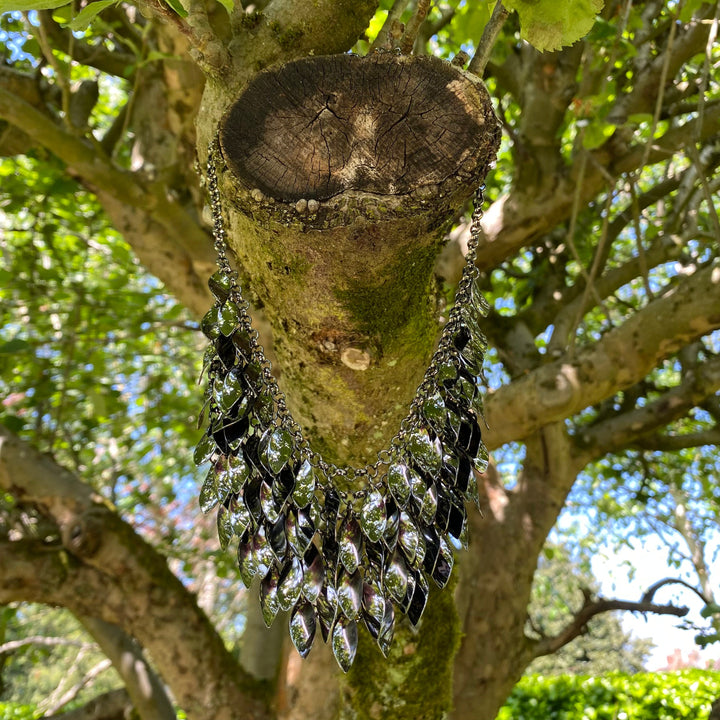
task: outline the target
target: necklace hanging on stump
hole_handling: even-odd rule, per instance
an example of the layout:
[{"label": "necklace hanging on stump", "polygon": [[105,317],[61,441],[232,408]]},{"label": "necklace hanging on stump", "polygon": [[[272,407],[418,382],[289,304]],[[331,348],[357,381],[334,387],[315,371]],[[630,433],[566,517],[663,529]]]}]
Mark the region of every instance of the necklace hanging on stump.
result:
[{"label": "necklace hanging on stump", "polygon": [[[207,428],[194,453],[197,464],[212,463],[199,495],[203,512],[217,508],[218,533],[223,548],[237,535],[239,569],[246,587],[259,577],[262,614],[268,627],[280,611],[290,612],[290,635],[301,657],[308,654],[319,631],[345,672],[351,667],[356,651],[359,626],[363,624],[387,656],[400,612],[417,626],[427,602],[431,582],[442,588],[448,583],[453,564],[453,545],[467,545],[465,500],[479,503],[475,472],[484,470],[488,456],[481,440],[482,403],[477,378],[481,375],[485,342],[477,320],[488,309],[476,285],[475,257],[480,229],[482,187],[476,194],[466,260],[454,303],[436,350],[397,433],[373,464],[358,468],[334,465],[314,451],[286,404],[249,316],[247,303],[228,260],[218,174],[224,162],[230,172],[234,203],[261,222],[271,211],[279,224],[296,223],[305,231],[323,231],[365,213],[365,223],[376,222],[380,196],[385,213],[401,222],[438,209],[447,215],[481,183],[498,147],[499,129],[486,91],[478,80],[440,60],[384,54],[363,58],[348,55],[302,59],[258,74],[222,119],[218,139],[209,148],[207,174],[219,270],[208,281],[216,302],[201,323],[211,343],[205,355]],[[307,113],[307,120],[283,127],[278,105]],[[263,166],[279,158],[285,171],[270,181],[263,174]],[[310,144],[314,149],[295,160],[288,148]],[[273,109],[262,116],[264,98],[273,97]],[[439,151],[430,140],[451,134]],[[398,143],[405,143],[402,159],[396,162]]]}]

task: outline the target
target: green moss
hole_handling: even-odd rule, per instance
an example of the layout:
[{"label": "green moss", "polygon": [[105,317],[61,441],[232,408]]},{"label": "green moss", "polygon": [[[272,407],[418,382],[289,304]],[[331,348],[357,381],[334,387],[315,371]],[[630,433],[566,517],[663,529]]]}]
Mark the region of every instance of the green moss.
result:
[{"label": "green moss", "polygon": [[252,29],[257,26],[261,19],[263,15],[260,11],[254,11],[250,13],[245,13],[241,16],[240,21],[241,26],[247,29]]},{"label": "green moss", "polygon": [[304,34],[303,30],[297,26],[291,26],[283,29],[280,23],[276,21],[271,21],[268,26],[280,46],[283,50],[287,50],[293,47]]},{"label": "green moss", "polygon": [[353,667],[347,678],[346,706],[341,713],[341,718],[357,720],[377,720],[388,718],[395,720],[438,720],[448,716],[452,702],[452,678],[454,658],[460,646],[461,628],[454,602],[454,578],[443,591],[433,589],[418,632],[412,629],[406,620],[399,622],[390,655],[387,659],[382,656],[375,643],[364,629],[360,632],[359,648]]},{"label": "green moss", "polygon": [[412,250],[389,268],[378,283],[371,285],[354,281],[346,290],[338,291],[337,296],[359,329],[387,351],[402,343],[419,340],[426,351],[428,345],[421,341],[436,332],[430,305],[432,274],[437,249],[431,247],[420,251]]}]

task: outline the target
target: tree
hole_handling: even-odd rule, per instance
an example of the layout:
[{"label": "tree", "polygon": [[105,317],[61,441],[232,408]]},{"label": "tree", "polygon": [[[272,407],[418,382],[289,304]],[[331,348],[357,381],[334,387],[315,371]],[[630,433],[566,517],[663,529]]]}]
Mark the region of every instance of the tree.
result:
[{"label": "tree", "polygon": [[[528,674],[579,674],[596,676],[615,671],[631,674],[642,671],[653,644],[651,640],[634,638],[631,634],[623,630],[618,613],[602,613],[592,618],[579,636],[553,654],[536,658],[527,668]],[[582,558],[575,557],[569,547],[548,542],[540,557],[534,579],[531,602],[528,608],[529,622],[528,634],[542,637],[561,632],[571,620],[573,615],[591,596],[600,594],[598,585]]]},{"label": "tree", "polygon": [[[718,280],[718,80],[711,53],[717,33],[718,3],[607,2],[585,39],[561,48],[589,30],[595,5],[549,18],[557,3],[511,3],[524,13],[506,18],[499,4],[492,20],[485,4],[441,3],[426,16],[428,4],[397,1],[377,16],[375,2],[273,0],[250,7],[150,2],[133,7],[92,3],[84,17],[100,11],[90,31],[69,9],[5,20],[6,56],[0,71],[0,146],[5,156],[31,154],[37,182],[52,167],[56,180],[43,197],[69,192],[56,185],[72,180],[91,192],[144,267],[198,318],[212,302],[204,282],[215,262],[193,165],[196,151],[202,161],[224,110],[263,68],[310,56],[366,50],[379,29],[380,43],[448,56],[471,43],[481,47],[469,68],[483,72],[503,123],[505,141],[489,184],[477,264],[493,311],[484,325],[492,348],[485,445],[500,457],[509,443],[522,444],[521,468],[513,482],[491,463],[479,486],[485,517],[471,516],[472,550],[460,557],[455,602],[449,592],[433,594],[418,634],[403,626],[386,662],[362,635],[355,667],[343,682],[323,646],[316,647],[303,667],[270,636],[257,633],[250,614],[239,665],[164,556],[180,552],[159,539],[166,526],[142,504],[144,537],[131,526],[134,496],[116,481],[149,479],[157,442],[181,442],[188,430],[171,409],[148,404],[149,414],[122,443],[146,443],[149,451],[128,469],[112,450],[114,403],[122,393],[110,377],[100,381],[95,395],[70,394],[77,377],[57,368],[85,367],[63,342],[79,319],[94,320],[84,286],[90,276],[105,285],[100,263],[62,269],[76,302],[58,308],[53,351],[32,356],[47,371],[6,408],[11,419],[24,410],[30,424],[3,430],[0,482],[8,497],[0,559],[0,602],[31,601],[68,607],[77,616],[105,623],[90,630],[98,638],[111,626],[144,649],[188,717],[332,717],[343,710],[370,717],[439,717],[452,705],[454,718],[492,718],[529,662],[566,644],[594,614],[616,608],[680,612],[649,595],[621,601],[588,598],[568,627],[548,638],[525,634],[525,620],[537,558],[569,494],[585,470],[648,447],[667,462],[691,446],[709,458],[718,439],[720,284]],[[318,448],[334,460],[363,462],[392,435],[427,364],[444,295],[433,279],[433,261],[447,213],[461,211],[431,194],[417,226],[396,222],[393,247],[382,211],[353,226],[373,243],[360,244],[346,227],[325,244],[322,233],[283,233],[271,244],[258,214],[252,220],[233,207],[227,219],[245,283],[269,324],[288,402]],[[130,329],[163,317],[162,310],[141,298],[157,298],[157,287],[146,281],[137,288],[136,304],[109,316]],[[149,397],[163,398],[175,375],[156,382],[142,365],[123,390],[142,380]],[[11,351],[41,318],[27,313],[7,329]],[[38,252],[27,279],[41,313],[44,275]],[[94,243],[75,230],[64,243],[81,258]],[[21,217],[25,196],[15,181],[5,212]],[[159,355],[178,348],[169,329],[152,335]],[[317,283],[307,284],[298,253],[313,253]],[[279,674],[259,683],[256,659],[264,656]],[[349,348],[370,359],[367,371],[342,361]],[[452,251],[447,251],[442,271],[450,284],[457,280]],[[341,258],[350,258],[358,282],[349,286]],[[84,403],[105,404],[89,423]],[[541,53],[521,39],[520,33],[554,52]],[[454,235],[465,238],[468,223],[460,218]],[[43,394],[27,394],[50,376]],[[115,239],[104,252],[123,252]],[[171,472],[153,490],[172,484]],[[340,314],[340,328],[327,319]]]}]

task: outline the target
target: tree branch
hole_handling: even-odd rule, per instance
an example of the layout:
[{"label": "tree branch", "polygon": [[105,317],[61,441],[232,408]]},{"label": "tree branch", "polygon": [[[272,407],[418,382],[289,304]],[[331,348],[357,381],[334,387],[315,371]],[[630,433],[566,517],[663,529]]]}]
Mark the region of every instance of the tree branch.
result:
[{"label": "tree branch", "polygon": [[[38,15],[43,18],[44,26],[48,39],[57,50],[67,54],[74,60],[81,64],[95,68],[107,74],[128,79],[132,77],[133,69],[138,60],[134,54],[117,50],[109,50],[104,42],[89,46],[82,38],[75,37],[69,29],[63,28],[52,19],[52,13],[48,11],[39,11]],[[118,32],[114,30],[116,37]]]},{"label": "tree branch", "polygon": [[[720,357],[698,365],[696,369],[685,374],[680,384],[653,401],[588,427],[581,428],[576,434],[577,454],[583,465],[608,453],[630,445],[644,448],[645,436],[683,417],[694,407],[698,406],[708,397],[720,390]],[[717,428],[712,435],[698,438],[697,434],[666,437],[667,445],[659,448],[669,450],[696,446],[687,444],[689,437],[694,442],[698,440],[710,440],[718,435]],[[647,440],[651,449],[654,444],[652,438],[659,440],[657,435]]]},{"label": "tree branch", "polygon": [[671,604],[665,605],[658,605],[644,599],[638,602],[599,598],[593,601],[587,593],[585,601],[581,608],[574,616],[572,620],[561,632],[554,636],[543,638],[535,643],[533,657],[539,657],[555,653],[561,648],[583,633],[588,622],[594,617],[603,613],[613,611],[620,611],[639,612],[684,617],[690,610],[686,607],[678,607]]},{"label": "tree branch", "polygon": [[486,403],[486,417],[490,429],[485,435],[487,447],[493,449],[508,441],[522,439],[546,424],[565,419],[640,381],[662,359],[671,355],[684,345],[720,327],[720,263],[714,263],[681,280],[672,291],[648,304],[619,327],[608,332],[597,342],[580,349],[572,360],[567,356],[542,366],[488,395]]},{"label": "tree branch", "polygon": [[39,541],[0,542],[0,603],[28,600],[67,607],[75,614],[95,617],[119,625],[145,647],[180,705],[191,718],[212,718],[230,720],[240,714],[260,720],[269,714],[261,688],[238,665],[194,599],[168,567],[166,560],[113,511],[108,502],[71,474],[0,426],[0,487],[21,502],[31,503],[57,523],[62,542],[49,545]]},{"label": "tree branch", "polygon": [[96,641],[105,655],[110,659],[123,682],[134,707],[141,720],[176,720],[175,710],[162,682],[146,660],[139,644],[119,627],[94,617],[79,615],[78,619]]},{"label": "tree branch", "polygon": [[391,31],[395,23],[399,23],[401,17],[408,4],[409,0],[394,0],[393,4],[389,11],[385,21],[379,32],[369,49],[370,53],[379,49],[391,50],[390,41]]},{"label": "tree branch", "polygon": [[91,644],[60,637],[36,636],[29,636],[24,638],[12,641],[8,641],[0,646],[0,655],[13,653],[22,648],[38,645],[45,647],[62,646],[69,646],[83,648],[93,647]]},{"label": "tree branch", "polygon": [[654,434],[642,437],[632,442],[632,447],[653,451],[675,451],[690,448],[715,445],[720,445],[720,428],[714,426],[714,428],[699,432],[680,435]]},{"label": "tree branch", "polygon": [[633,86],[632,92],[620,99],[608,116],[608,121],[620,125],[625,122],[628,116],[637,113],[653,113],[658,95],[658,87],[663,77],[670,83],[684,63],[694,56],[704,52],[711,29],[711,25],[702,21],[714,12],[712,3],[707,3],[704,12],[700,12],[692,21],[684,25],[667,52],[660,52],[652,61],[649,67],[645,66],[634,75],[637,79]]},{"label": "tree branch", "polygon": [[131,716],[132,704],[127,693],[123,688],[107,692],[96,697],[81,707],[56,715],[45,715],[42,720],[124,720]]},{"label": "tree branch", "polygon": [[[577,178],[571,174],[561,178],[551,194],[540,197],[515,190],[495,201],[487,210],[482,221],[483,234],[478,245],[478,269],[488,271],[565,220],[570,216],[576,189]],[[644,156],[645,144],[628,147],[621,139],[614,136],[600,148],[591,152],[584,178],[579,200],[581,204],[588,204],[606,184],[608,175],[613,177],[639,169]],[[671,128],[662,136],[654,140],[648,160],[650,164],[664,161],[685,147],[688,137],[692,137],[699,130],[704,141],[720,132],[720,102],[706,105],[702,125],[695,119]]]},{"label": "tree branch", "polygon": [[[77,696],[86,686],[91,684],[97,677],[110,668],[113,665],[109,659],[103,659],[87,671],[82,678],[58,697],[51,696],[47,709],[47,713],[53,714],[74,700]],[[62,681],[58,688],[62,687]]]},{"label": "tree branch", "polygon": [[706,605],[709,601],[698,589],[689,583],[681,579],[675,578],[664,578],[651,585],[642,596],[641,602],[651,603],[657,591],[664,586],[674,584],[683,586],[695,593]]},{"label": "tree branch", "polygon": [[89,143],[61,129],[46,115],[12,93],[0,87],[0,117],[19,128],[39,144],[47,148],[68,165],[68,172],[96,194],[113,221],[116,228],[123,233],[146,268],[164,282],[173,294],[198,315],[204,313],[211,301],[204,280],[214,269],[214,257],[208,236],[180,206],[168,198],[164,188],[150,190],[130,173],[116,168],[109,159]]},{"label": "tree branch", "polygon": [[502,1],[498,0],[494,8],[490,19],[485,27],[481,38],[478,44],[474,55],[468,67],[468,71],[482,77],[496,41],[505,22],[511,13],[504,7]]}]

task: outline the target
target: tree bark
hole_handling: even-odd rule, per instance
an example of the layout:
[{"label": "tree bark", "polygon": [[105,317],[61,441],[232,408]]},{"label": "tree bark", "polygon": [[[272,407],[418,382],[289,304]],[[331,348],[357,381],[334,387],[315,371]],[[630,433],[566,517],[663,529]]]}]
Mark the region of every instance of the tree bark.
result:
[{"label": "tree bark", "polygon": [[168,567],[166,561],[117,516],[107,502],[49,458],[38,453],[0,425],[0,487],[12,493],[18,503],[32,504],[57,524],[59,539],[47,545],[41,540],[4,541],[0,546],[0,575],[5,579],[0,590],[0,603],[25,600],[65,606],[78,616],[95,616],[108,623],[120,624],[147,649],[165,680],[173,689],[176,700],[191,718],[232,720],[240,710],[245,717],[260,720],[271,717],[266,691],[241,670],[194,599]]}]

